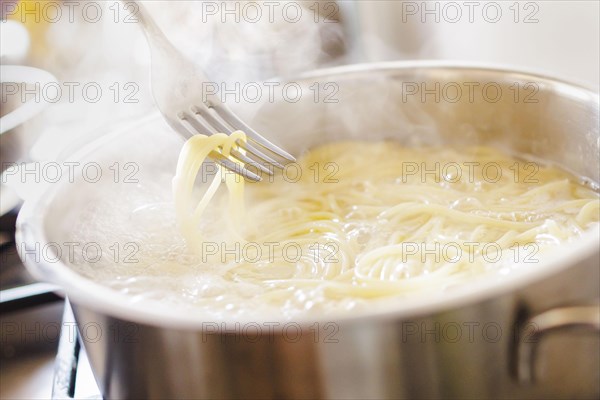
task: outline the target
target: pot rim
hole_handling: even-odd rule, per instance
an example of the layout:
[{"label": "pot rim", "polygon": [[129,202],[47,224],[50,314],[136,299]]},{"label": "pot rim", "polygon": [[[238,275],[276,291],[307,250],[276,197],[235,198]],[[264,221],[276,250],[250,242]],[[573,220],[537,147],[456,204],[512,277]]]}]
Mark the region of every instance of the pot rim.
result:
[{"label": "pot rim", "polygon": [[[208,323],[220,323],[220,331],[227,331],[240,324],[254,324],[262,322],[277,322],[281,324],[292,322],[307,326],[317,323],[350,323],[354,321],[387,320],[421,316],[484,301],[520,290],[527,286],[599,255],[600,231],[589,231],[577,241],[564,244],[550,251],[546,259],[530,268],[511,272],[506,279],[475,279],[473,285],[461,285],[461,289],[426,297],[421,295],[407,298],[394,298],[373,310],[344,311],[339,315],[319,313],[313,316],[304,315],[290,319],[282,316],[280,312],[252,317],[248,316],[234,319],[217,319],[213,316],[207,316],[200,311],[190,319],[190,309],[173,307],[149,308],[147,303],[131,303],[131,297],[82,276],[62,262],[51,263],[41,257],[38,261],[30,259],[23,247],[30,249],[37,243],[49,244],[44,227],[44,215],[62,185],[60,184],[45,188],[42,195],[25,201],[18,216],[16,227],[16,240],[19,254],[30,273],[39,279],[57,284],[76,305],[128,321],[157,326],[165,326],[181,329],[206,329]],[[322,78],[326,76],[377,71],[415,69],[472,69],[481,71],[514,74],[529,77],[538,81],[543,80],[563,86],[568,92],[579,91],[579,95],[589,96],[598,103],[598,95],[584,86],[527,71],[514,69],[500,65],[460,62],[428,61],[401,61],[351,65],[317,70],[296,76],[296,80]],[[121,127],[83,147],[71,159],[76,160],[104,143],[136,126],[160,119],[160,115],[156,113]],[[279,325],[273,330],[278,331]]]}]

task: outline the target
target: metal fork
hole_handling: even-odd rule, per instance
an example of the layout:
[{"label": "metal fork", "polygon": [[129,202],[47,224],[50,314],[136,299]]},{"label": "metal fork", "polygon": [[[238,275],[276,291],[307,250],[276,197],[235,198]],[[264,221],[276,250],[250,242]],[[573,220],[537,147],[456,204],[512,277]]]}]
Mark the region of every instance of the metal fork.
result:
[{"label": "metal fork", "polygon": [[[272,176],[274,170],[266,165],[278,168],[285,168],[280,161],[296,161],[293,156],[270,142],[242,121],[215,95],[201,93],[208,79],[200,67],[188,59],[172,45],[145,8],[139,1],[133,1],[136,7],[134,15],[141,24],[150,48],[152,57],[151,74],[151,84],[153,96],[156,104],[166,120],[173,129],[185,137],[190,137],[196,134],[211,135],[218,132],[229,134],[238,130],[243,131],[248,138],[247,142],[237,141],[238,146],[244,151],[232,150],[231,155],[234,159],[244,164],[244,167],[213,150],[209,156],[218,164],[252,181],[261,181],[260,171]],[[257,173],[250,171],[247,166],[255,167]],[[277,157],[283,159],[278,162]]]}]

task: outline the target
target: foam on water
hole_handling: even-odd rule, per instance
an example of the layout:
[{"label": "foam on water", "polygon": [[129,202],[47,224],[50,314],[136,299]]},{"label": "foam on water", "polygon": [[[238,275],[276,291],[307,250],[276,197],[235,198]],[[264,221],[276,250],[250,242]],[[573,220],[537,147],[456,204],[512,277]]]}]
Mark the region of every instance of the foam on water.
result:
[{"label": "foam on water", "polygon": [[[102,258],[93,262],[86,260],[83,253],[77,251],[71,266],[84,276],[128,295],[132,302],[156,302],[165,307],[177,307],[221,319],[258,315],[277,311],[286,319],[309,312],[313,315],[374,306],[378,302],[389,301],[390,296],[420,296],[458,289],[462,284],[481,278],[504,279],[517,269],[537,267],[522,261],[532,250],[527,248],[529,239],[523,241],[493,264],[475,263],[460,268],[433,262],[405,262],[400,265],[390,252],[372,260],[373,252],[390,245],[390,240],[410,236],[418,225],[425,230],[422,237],[427,243],[476,240],[485,241],[489,235],[499,242],[518,236],[509,229],[482,230],[457,223],[457,229],[449,229],[444,220],[418,221],[418,214],[404,227],[394,222],[402,219],[409,206],[430,205],[446,201],[444,197],[433,199],[426,194],[413,191],[406,194],[412,201],[402,210],[378,212],[376,218],[372,218],[372,208],[376,206],[377,189],[369,186],[372,182],[356,182],[349,186],[352,192],[367,193],[365,204],[342,204],[346,192],[340,198],[321,196],[328,212],[339,212],[343,220],[311,219],[308,230],[323,229],[314,242],[302,242],[302,235],[277,238],[281,243],[297,238],[304,256],[293,262],[276,257],[274,261],[261,258],[254,262],[238,258],[253,258],[252,248],[241,252],[236,235],[244,236],[249,242],[263,244],[271,229],[296,220],[306,213],[306,204],[282,204],[276,193],[304,189],[303,201],[309,201],[311,190],[318,190],[309,182],[291,184],[279,181],[247,187],[247,216],[239,231],[234,236],[226,223],[227,192],[223,186],[208,206],[198,230],[202,244],[209,242],[219,247],[217,254],[208,254],[212,247],[192,250],[178,229],[170,187],[171,174],[149,174],[153,179],[141,179],[135,186],[104,181],[94,187],[94,196],[72,212],[72,220],[77,221],[69,232],[67,240],[82,243],[97,243],[102,250]],[[591,222],[584,227],[573,222],[580,209],[577,205],[568,206],[573,199],[598,199],[588,189],[563,180],[567,175],[561,172],[555,186],[531,198],[531,211],[511,209],[512,193],[494,199],[495,211],[488,211],[478,192],[487,186],[485,182],[475,182],[458,196],[456,187],[443,182],[435,187],[455,193],[448,197],[447,209],[482,217],[493,217],[503,221],[534,223],[536,230],[532,234],[541,250],[534,253],[542,263],[545,250],[577,238],[587,229],[598,229],[597,211],[592,211]],[[379,151],[389,155],[389,144],[372,145],[362,144],[370,157]],[[452,150],[437,149],[434,159],[456,160],[458,154]],[[336,262],[327,263],[329,241],[339,245]],[[557,206],[560,212],[537,212],[536,208],[551,204]],[[332,287],[318,282],[340,279],[345,285]],[[440,278],[411,285],[445,269]],[[350,287],[360,287],[356,294],[349,291]],[[389,181],[392,188],[404,183]],[[403,157],[408,157],[412,150],[404,150]],[[515,253],[523,252],[515,262]],[[372,289],[364,282],[374,282]],[[399,291],[393,284],[406,288]]]}]

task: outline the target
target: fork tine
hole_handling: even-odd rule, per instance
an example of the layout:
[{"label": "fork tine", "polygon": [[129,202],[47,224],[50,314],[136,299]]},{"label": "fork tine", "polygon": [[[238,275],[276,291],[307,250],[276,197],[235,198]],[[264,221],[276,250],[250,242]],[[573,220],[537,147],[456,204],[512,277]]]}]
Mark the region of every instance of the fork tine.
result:
[{"label": "fork tine", "polygon": [[[261,177],[255,174],[251,171],[228,159],[220,153],[213,151],[209,155],[216,163],[252,181],[260,181]],[[195,134],[201,133],[211,135],[212,131],[208,129],[206,125],[201,122],[198,118],[194,118],[185,112],[179,114],[181,125],[185,127],[190,133]],[[235,157],[248,164],[252,165],[258,169],[271,175],[272,173],[267,169],[261,165],[249,158],[244,156],[246,159],[234,155]],[[236,152],[240,155],[242,153]]]},{"label": "fork tine", "polygon": [[194,134],[212,135],[214,132],[206,122],[189,114],[188,112],[182,112],[177,116],[180,118],[182,125],[188,124],[195,132]]},{"label": "fork tine", "polygon": [[262,178],[246,168],[242,167],[238,164],[228,159],[221,154],[214,151],[208,154],[215,162],[223,167],[240,175],[244,177],[249,180],[257,182],[262,180]]},{"label": "fork tine", "polygon": [[[228,127],[208,112],[204,111],[198,107],[194,106],[191,109],[195,116],[194,120],[199,120],[204,123],[221,130],[223,132],[230,132],[233,127]],[[284,167],[281,163],[270,157],[248,142],[244,143],[238,141],[238,145],[253,155],[276,167],[276,168],[283,169]],[[251,164],[255,161],[247,157],[245,159],[235,156],[245,162]],[[263,172],[265,172],[272,176],[270,169]],[[254,164],[255,167],[262,170],[262,168],[258,165]]]},{"label": "fork tine", "polygon": [[[220,121],[208,112],[201,109],[201,108],[193,105],[190,109],[194,114],[195,118],[193,119],[203,122],[203,125],[207,124],[224,133],[229,133],[236,128],[226,126]],[[262,159],[266,162],[272,164],[277,168],[284,169],[283,165],[250,144],[238,142],[237,144],[241,146],[250,153],[257,157]],[[236,157],[236,158],[251,164],[255,161],[247,157],[244,159]],[[268,169],[266,172],[272,175]],[[254,166],[261,169],[258,165]]]},{"label": "fork tine", "polygon": [[217,132],[221,132],[229,135],[232,131],[232,129],[224,124],[216,118],[206,109],[202,109],[206,107],[199,107],[194,105],[190,107],[190,109],[194,115],[198,117],[197,119],[203,120],[206,123],[214,128]]},{"label": "fork tine", "polygon": [[230,153],[231,155],[232,156],[248,165],[250,165],[265,173],[269,175],[273,175],[273,171],[270,169],[262,165],[258,162],[240,152],[236,150],[232,149]]},{"label": "fork tine", "polygon": [[246,133],[246,135],[258,144],[290,162],[296,161],[295,157],[270,142],[255,131],[241,120],[224,105],[220,104],[211,104],[210,106],[223,120],[229,124],[236,130],[241,130]]},{"label": "fork tine", "polygon": [[258,157],[264,159],[267,163],[271,164],[277,168],[282,169],[286,167],[280,163],[267,155],[248,142],[237,141],[238,146],[253,154]]}]

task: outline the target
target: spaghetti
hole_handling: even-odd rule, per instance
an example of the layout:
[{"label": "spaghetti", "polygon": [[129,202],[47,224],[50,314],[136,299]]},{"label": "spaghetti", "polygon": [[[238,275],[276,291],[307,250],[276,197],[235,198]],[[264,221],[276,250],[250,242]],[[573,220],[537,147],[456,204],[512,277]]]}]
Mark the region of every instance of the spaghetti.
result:
[{"label": "spaghetti", "polygon": [[[395,142],[334,142],[317,147],[271,179],[265,175],[262,183],[245,183],[235,175],[219,170],[196,206],[192,200],[198,172],[210,151],[219,151],[225,158],[245,137],[240,131],[230,136],[194,137],[187,142],[181,154],[173,184],[177,219],[186,242],[206,264],[219,266],[221,276],[233,291],[248,287],[256,302],[264,302],[281,307],[313,308],[328,302],[382,297],[420,292],[437,291],[490,271],[509,271],[519,266],[537,262],[550,247],[569,241],[599,224],[600,204],[598,194],[561,169],[511,157],[491,148],[475,147],[459,150],[448,148],[406,148]],[[228,191],[218,190],[222,179],[226,183]]]}]

